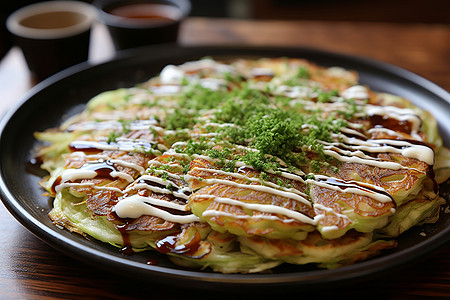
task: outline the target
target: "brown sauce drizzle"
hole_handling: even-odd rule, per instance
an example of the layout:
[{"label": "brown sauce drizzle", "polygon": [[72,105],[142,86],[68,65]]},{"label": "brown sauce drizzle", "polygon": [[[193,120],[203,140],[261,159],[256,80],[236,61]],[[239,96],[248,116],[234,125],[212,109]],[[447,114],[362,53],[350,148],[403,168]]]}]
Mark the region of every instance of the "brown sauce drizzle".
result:
[{"label": "brown sauce drizzle", "polygon": [[98,144],[96,144],[100,142],[84,141],[72,141],[69,146],[69,149],[71,152],[82,151],[88,154],[92,154],[97,153],[102,151],[103,150],[99,149]]},{"label": "brown sauce drizzle", "polygon": [[341,133],[349,138],[354,138],[359,139],[365,141],[369,139],[363,134],[364,133],[357,131],[361,134],[360,135],[356,134],[354,134],[346,132],[341,132]]},{"label": "brown sauce drizzle", "polygon": [[273,74],[260,74],[256,75],[253,75],[252,79],[259,81],[268,82],[272,80],[274,76]]},{"label": "brown sauce drizzle", "polygon": [[429,171],[428,173],[429,177],[432,181],[433,185],[433,190],[435,194],[436,192],[436,195],[439,191],[439,186],[436,180],[435,179],[435,174],[433,166],[429,166]]},{"label": "brown sauce drizzle", "polygon": [[51,188],[52,193],[56,194],[56,187],[61,184],[62,179],[61,176],[58,176],[57,178],[52,185]]},{"label": "brown sauce drizzle", "polygon": [[150,180],[142,179],[142,178],[137,181],[137,184],[146,184],[146,185],[158,187],[163,189],[176,190],[176,188],[177,187],[173,186],[169,181],[167,185],[159,184],[161,183],[154,182]]},{"label": "brown sauce drizzle", "polygon": [[157,265],[159,264],[158,260],[157,260],[153,258],[149,258],[146,262],[147,265]]},{"label": "brown sauce drizzle", "polygon": [[130,239],[129,234],[127,231],[128,224],[126,223],[122,225],[115,225],[116,229],[121,233],[123,242],[123,246],[120,250],[121,253],[125,255],[132,255],[135,253],[132,248]]},{"label": "brown sauce drizzle", "polygon": [[389,116],[374,115],[370,115],[369,118],[370,124],[371,122],[371,127],[381,127],[393,130],[399,132],[410,133],[412,130],[412,123],[406,120],[399,120],[392,118],[387,117]]},{"label": "brown sauce drizzle", "polygon": [[44,176],[48,175],[48,172],[42,169],[41,166],[43,162],[43,161],[42,157],[37,156],[32,158],[27,162],[26,167],[26,171],[31,174],[41,177],[46,177]]},{"label": "brown sauce drizzle", "polygon": [[165,254],[170,253],[192,255],[199,249],[201,240],[200,234],[197,231],[195,235],[188,243],[178,245],[176,244],[179,237],[178,235],[169,235],[161,239],[156,242],[156,249],[160,252]]},{"label": "brown sauce drizzle", "polygon": [[[343,151],[353,151],[356,149],[352,149],[351,145],[347,145],[343,144],[345,145],[338,145],[340,146],[335,145],[331,147],[330,148],[329,150],[333,151],[340,154],[340,155],[347,156],[349,156]],[[376,158],[375,155],[380,153],[382,152],[371,152],[361,149],[357,149],[357,151],[359,151],[370,157]],[[341,149],[344,148],[346,149]]]},{"label": "brown sauce drizzle", "polygon": [[[173,215],[188,215],[193,214],[189,211],[182,211],[166,207],[156,205],[152,204],[152,206],[161,210],[163,210]],[[175,198],[175,196],[174,199],[178,199],[179,198]],[[169,196],[171,196],[173,197],[172,195]]]},{"label": "brown sauce drizzle", "polygon": [[112,178],[111,173],[117,171],[109,160],[107,160],[103,162],[84,164],[80,169],[95,171],[97,174],[95,178],[99,178],[112,180],[113,181],[117,179],[113,177]]},{"label": "brown sauce drizzle", "polygon": [[[124,220],[118,217],[116,213],[112,210],[107,216],[108,220],[114,223],[115,228],[119,231],[122,237],[123,242],[123,246],[120,250],[121,253],[128,256],[131,255],[135,254],[134,250],[132,248],[131,242],[128,231],[128,222],[125,220],[124,224],[123,222]],[[119,222],[122,224],[117,224]]]}]

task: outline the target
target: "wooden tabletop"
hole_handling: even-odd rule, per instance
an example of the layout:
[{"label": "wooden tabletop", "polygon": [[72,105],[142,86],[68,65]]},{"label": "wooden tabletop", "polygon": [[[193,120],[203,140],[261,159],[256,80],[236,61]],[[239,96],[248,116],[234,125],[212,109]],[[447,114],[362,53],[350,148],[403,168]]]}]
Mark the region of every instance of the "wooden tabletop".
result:
[{"label": "wooden tabletop", "polygon": [[[425,77],[449,91],[450,87],[450,26],[435,24],[352,23],[348,22],[292,21],[258,21],[202,18],[190,18],[183,24],[180,35],[180,43],[184,45],[247,45],[270,46],[306,46],[341,53],[368,57],[397,65]],[[81,263],[55,250],[34,236],[15,220],[0,203],[0,299],[73,299],[79,298],[102,299],[129,299],[142,298],[179,299],[186,296],[186,291],[168,290],[147,282],[140,282]],[[329,288],[325,286],[319,291],[301,291],[287,296],[306,297],[313,296],[317,298],[351,295],[357,297],[401,299],[417,296],[450,297],[450,243],[421,260],[378,278],[338,287]],[[13,48],[0,64],[0,116],[32,86],[25,62],[19,49]],[[97,24],[93,35],[90,60],[100,62],[111,58],[114,53],[109,37],[103,27]],[[200,298],[222,299],[209,292],[198,292]],[[190,291],[188,299],[197,294]],[[282,297],[284,291],[276,291]]]}]

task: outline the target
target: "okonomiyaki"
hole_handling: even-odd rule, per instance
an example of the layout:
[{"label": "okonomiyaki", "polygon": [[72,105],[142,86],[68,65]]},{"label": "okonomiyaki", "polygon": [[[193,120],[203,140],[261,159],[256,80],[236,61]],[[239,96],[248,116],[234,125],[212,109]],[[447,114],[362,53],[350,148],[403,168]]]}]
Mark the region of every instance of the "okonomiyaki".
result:
[{"label": "okonomiyaki", "polygon": [[55,199],[49,216],[55,225],[118,247],[125,255],[152,249],[165,254],[177,265],[226,273],[244,273],[261,272],[285,263],[302,265],[314,264],[322,268],[334,268],[355,263],[397,246],[397,237],[411,227],[438,219],[440,208],[446,201],[439,195],[439,184],[449,179],[450,151],[444,147],[433,116],[399,96],[374,91],[360,83],[357,72],[339,67],[323,67],[302,59],[285,58],[237,59],[226,61],[206,58],[177,65],[167,65],[156,77],[132,87],[103,92],[89,101],[84,111],[68,119],[59,127],[36,133],[36,137],[42,144],[35,155],[49,175],[40,182],[47,194]]}]

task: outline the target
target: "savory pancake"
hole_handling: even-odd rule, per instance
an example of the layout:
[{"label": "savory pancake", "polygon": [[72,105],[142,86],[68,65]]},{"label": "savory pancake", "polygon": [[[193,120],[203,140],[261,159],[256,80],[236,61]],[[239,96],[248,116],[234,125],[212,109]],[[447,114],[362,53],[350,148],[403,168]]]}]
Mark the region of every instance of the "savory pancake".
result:
[{"label": "savory pancake", "polygon": [[209,268],[216,272],[237,273],[260,272],[283,264],[316,264],[320,267],[332,268],[361,261],[396,246],[396,237],[413,226],[438,220],[440,206],[446,202],[439,195],[438,184],[448,179],[450,151],[444,148],[433,116],[400,97],[374,91],[358,82],[357,72],[337,67],[322,67],[306,60],[291,58],[238,59],[221,62],[206,58],[201,60],[166,66],[159,75],[133,87],[104,92],[90,100],[84,111],[70,118],[59,127],[35,134],[43,144],[36,154],[49,174],[41,183],[48,195],[55,198],[50,217],[56,225],[119,247],[125,254],[152,249],[168,255],[175,263],[186,267]]}]

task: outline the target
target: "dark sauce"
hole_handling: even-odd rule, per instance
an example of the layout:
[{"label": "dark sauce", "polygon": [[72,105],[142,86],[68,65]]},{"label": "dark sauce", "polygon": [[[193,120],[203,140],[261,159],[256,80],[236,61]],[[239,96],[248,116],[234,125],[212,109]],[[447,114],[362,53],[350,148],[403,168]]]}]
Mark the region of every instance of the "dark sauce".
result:
[{"label": "dark sauce", "polygon": [[368,117],[371,124],[371,127],[381,127],[393,130],[399,132],[401,132],[410,133],[412,129],[411,122],[410,122],[406,120],[399,120],[392,118],[390,118],[387,116],[376,115],[372,115]]},{"label": "dark sauce", "polygon": [[113,211],[111,211],[107,216],[108,220],[114,223],[115,228],[119,231],[122,237],[123,242],[123,246],[120,250],[121,253],[128,256],[131,255],[135,254],[134,250],[132,248],[131,242],[128,231],[128,225],[129,225],[127,221],[123,222],[124,220],[117,216],[117,214]]},{"label": "dark sauce", "polygon": [[56,180],[54,182],[51,187],[51,191],[55,194],[56,194],[56,187],[61,184],[61,180],[62,180],[61,176],[58,176]]},{"label": "dark sauce", "polygon": [[99,142],[87,141],[74,141],[70,143],[69,148],[70,152],[82,151],[88,154],[93,154],[98,153],[102,151],[99,147]]},{"label": "dark sauce", "polygon": [[28,173],[41,177],[44,177],[49,174],[48,173],[47,171],[42,169],[41,166],[43,162],[41,157],[34,157],[28,161],[25,168]]},{"label": "dark sauce", "polygon": [[433,191],[437,194],[439,191],[439,186],[436,180],[435,179],[435,175],[434,168],[431,166],[429,166],[429,170],[428,173],[429,177],[431,180],[433,184]]},{"label": "dark sauce", "polygon": [[146,263],[148,265],[157,265],[159,264],[158,260],[154,259],[155,258],[151,258],[147,260]]},{"label": "dark sauce", "polygon": [[123,242],[123,246],[120,250],[121,253],[125,255],[132,255],[135,253],[132,248],[130,239],[129,234],[127,231],[127,227],[128,225],[126,222],[125,224],[119,225],[116,224],[115,226],[116,228],[121,234]]},{"label": "dark sauce", "polygon": [[148,3],[138,3],[136,4],[128,4],[116,7],[108,10],[108,13],[120,17],[150,23],[170,23],[175,21],[171,14],[178,12],[176,8],[171,6],[154,4]]},{"label": "dark sauce", "polygon": [[146,184],[146,185],[158,187],[164,189],[168,187],[169,186],[171,185],[167,184],[169,185],[165,185],[155,182],[154,182],[150,180],[143,179],[139,179],[137,183],[140,184]]},{"label": "dark sauce", "polygon": [[[139,179],[137,183],[144,184],[161,188],[161,189],[165,189],[176,192],[181,192],[181,189],[173,183],[169,181],[167,185],[165,185],[149,180],[143,179]],[[188,196],[190,196],[190,195],[192,192],[188,190],[183,190],[182,193]],[[169,193],[168,196],[170,195]]]},{"label": "dark sauce", "polygon": [[192,240],[185,244],[177,245],[178,235],[170,235],[157,241],[156,244],[156,249],[160,252],[165,254],[170,253],[192,255],[199,249],[201,240],[200,235],[197,231]]},{"label": "dark sauce", "polygon": [[115,178],[110,174],[113,172],[117,171],[113,165],[109,160],[107,160],[103,162],[84,164],[80,169],[86,170],[95,171],[97,174],[95,178],[108,179],[113,181],[117,178]]},{"label": "dark sauce", "polygon": [[411,144],[425,146],[433,150],[434,153],[434,148],[429,144],[425,142],[417,140],[405,139],[403,139],[401,140],[407,142]]},{"label": "dark sauce", "polygon": [[254,74],[253,79],[259,81],[268,82],[272,80],[274,76],[273,74],[257,74],[259,75],[255,75]]},{"label": "dark sauce", "polygon": [[364,134],[360,132],[360,134],[355,134],[349,133],[345,132],[347,133],[342,133],[349,138],[354,138],[359,139],[365,141],[369,139],[364,135]]},{"label": "dark sauce", "polygon": [[[152,204],[152,206],[156,208],[167,212],[173,215],[190,215],[191,213],[192,212],[186,211],[182,211],[166,207],[156,205]],[[171,194],[170,196],[172,196]],[[176,199],[178,199],[177,197]]]},{"label": "dark sauce", "polygon": [[183,253],[182,248],[178,249],[176,249],[177,236],[171,235],[157,241],[156,244],[156,249],[160,252],[165,254],[168,253]]},{"label": "dark sauce", "polygon": [[[120,250],[121,253],[128,256],[135,254],[134,250],[133,250],[130,242],[129,239],[128,233],[124,233],[123,235],[122,233],[122,237],[124,241],[124,245]],[[125,243],[126,239],[128,241],[126,245]]]}]

